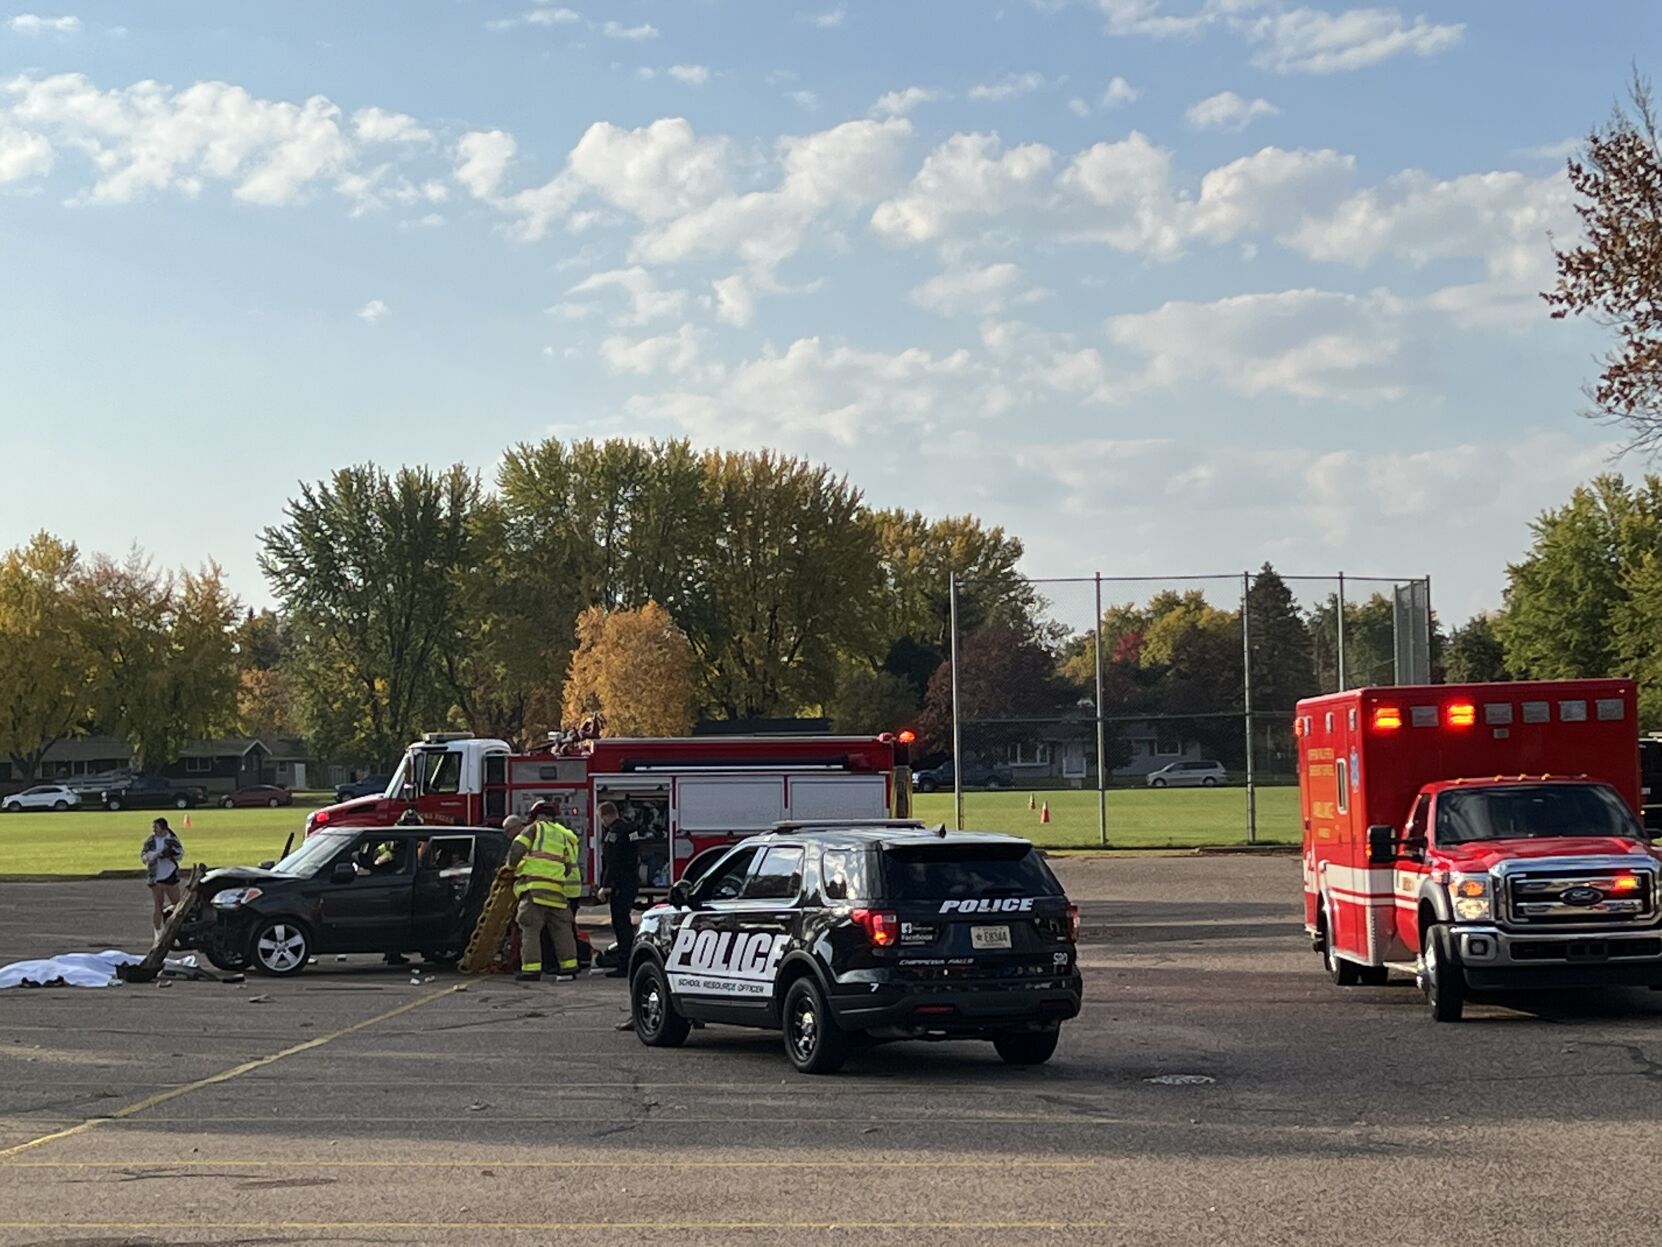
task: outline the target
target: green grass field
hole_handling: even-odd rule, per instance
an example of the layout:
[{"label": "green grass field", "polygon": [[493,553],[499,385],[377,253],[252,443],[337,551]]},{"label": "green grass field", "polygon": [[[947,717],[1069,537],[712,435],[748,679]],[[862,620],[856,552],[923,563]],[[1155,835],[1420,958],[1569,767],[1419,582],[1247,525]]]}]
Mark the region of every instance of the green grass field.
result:
[{"label": "green grass field", "polygon": [[[149,811],[0,814],[0,875],[94,875],[105,870],[139,870],[138,852],[154,814]],[[1242,789],[1114,790],[1108,796],[1109,845],[1118,848],[1155,848],[1237,844],[1245,841],[1245,795]],[[298,839],[308,809],[299,805],[289,809],[189,810],[191,826],[184,826],[185,811],[164,811],[185,845],[187,863],[250,864],[278,856],[290,832]],[[1050,803],[1052,823],[1041,825],[1038,812],[1028,810],[1026,792],[970,792],[965,797],[965,826],[971,829],[1020,834],[1050,848],[1098,846],[1096,793],[1072,790],[1034,794]],[[1259,841],[1265,843],[1299,841],[1296,788],[1268,788],[1259,791]],[[951,793],[918,794],[916,814],[927,821],[952,821]]]},{"label": "green grass field", "polygon": [[[1246,795],[1243,788],[1111,790],[1106,798],[1109,847],[1124,848],[1192,847],[1237,844],[1246,841]],[[966,792],[964,803],[965,828],[1022,835],[1046,847],[1097,847],[1099,843],[1097,794],[1093,791],[1066,790],[1031,794],[1037,802],[1050,801],[1051,823],[1041,825],[1039,811],[1028,809],[1028,792]],[[1259,843],[1298,843],[1301,837],[1297,788],[1280,787],[1257,790]],[[952,793],[917,794],[916,815],[929,822],[952,821]]]}]

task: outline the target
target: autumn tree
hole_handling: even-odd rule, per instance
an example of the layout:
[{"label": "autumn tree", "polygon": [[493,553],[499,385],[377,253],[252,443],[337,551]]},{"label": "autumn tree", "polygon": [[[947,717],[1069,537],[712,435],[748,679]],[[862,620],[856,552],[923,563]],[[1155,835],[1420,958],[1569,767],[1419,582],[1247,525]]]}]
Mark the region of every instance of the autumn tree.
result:
[{"label": "autumn tree", "polygon": [[874,669],[865,662],[852,662],[845,665],[838,678],[834,694],[825,709],[834,731],[847,734],[876,734],[911,726],[919,711],[919,702],[912,685],[905,677],[884,669]]},{"label": "autumn tree", "polygon": [[1504,646],[1498,634],[1493,615],[1479,614],[1451,632],[1446,651],[1446,678],[1453,683],[1474,683],[1506,681],[1511,678],[1505,659]]},{"label": "autumn tree", "polygon": [[22,779],[36,779],[42,758],[54,744],[77,731],[91,716],[103,667],[90,636],[90,599],[85,586],[85,572],[76,547],[43,532],[0,558],[0,754],[7,756]]},{"label": "autumn tree", "polygon": [[391,475],[373,466],[343,468],[321,483],[304,485],[298,498],[288,503],[285,522],[263,531],[260,564],[291,622],[295,638],[298,698],[307,731],[323,753],[365,763],[388,764],[420,730],[449,724],[455,700],[445,660],[469,641],[463,580],[475,561],[470,519],[481,498],[477,479],[459,464],[443,472],[406,467]]},{"label": "autumn tree", "polygon": [[1630,111],[1617,110],[1607,123],[1588,134],[1584,153],[1568,161],[1568,173],[1582,227],[1583,241],[1557,253],[1557,282],[1544,296],[1555,319],[1585,314],[1614,330],[1618,343],[1605,355],[1603,371],[1588,391],[1594,415],[1625,425],[1635,444],[1653,452],[1662,444],[1662,146],[1648,82],[1635,72],[1630,89]]},{"label": "autumn tree", "polygon": [[138,550],[120,562],[100,556],[87,573],[89,641],[102,657],[103,673],[93,711],[99,727],[127,738],[143,766],[154,768],[168,765],[191,740],[215,736],[236,727],[238,664],[235,632],[241,615],[240,604],[225,586],[218,566],[210,565],[197,574],[161,572]]},{"label": "autumn tree", "polygon": [[687,638],[664,608],[650,601],[637,610],[608,610],[595,605],[584,610],[576,624],[577,643],[564,684],[564,715],[567,726],[574,726],[592,712],[604,715],[608,736],[685,736],[693,725],[693,652]]},{"label": "autumn tree", "polygon": [[1310,635],[1303,616],[1285,580],[1266,562],[1258,573],[1252,577],[1246,597],[1248,614],[1248,642],[1251,648],[1254,711],[1291,712],[1298,701],[1317,692]]},{"label": "autumn tree", "polygon": [[[1568,503],[1538,517],[1531,526],[1534,538],[1526,557],[1508,568],[1506,607],[1494,626],[1505,649],[1506,666],[1521,678],[1579,678],[1616,674],[1636,653],[1623,653],[1617,618],[1630,610],[1631,577],[1662,547],[1662,478],[1650,477],[1635,488],[1616,475],[1604,475],[1574,491]],[[1662,625],[1661,616],[1650,621],[1652,629]]]},{"label": "autumn tree", "polygon": [[[1057,675],[1055,656],[1013,624],[996,622],[959,639],[959,706],[966,753],[999,759],[1008,745],[1035,740],[1044,721],[1080,717],[1077,692]],[[931,679],[919,722],[920,732],[928,749],[950,751],[952,742],[952,678],[950,661],[944,661]]]}]

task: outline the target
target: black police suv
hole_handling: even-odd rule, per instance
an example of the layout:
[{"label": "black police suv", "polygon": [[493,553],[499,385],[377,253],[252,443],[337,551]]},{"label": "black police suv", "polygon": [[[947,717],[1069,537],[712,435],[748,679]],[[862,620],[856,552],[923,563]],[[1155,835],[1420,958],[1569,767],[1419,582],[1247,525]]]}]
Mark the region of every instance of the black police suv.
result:
[{"label": "black police suv", "polygon": [[1025,840],[1010,836],[925,829],[920,823],[788,823],[739,843],[693,882],[673,885],[667,902],[645,911],[630,960],[632,1016],[637,1035],[646,1046],[680,1046],[695,1021],[781,1029],[787,1056],[802,1073],[831,1073],[841,1066],[854,1039],[989,1039],[1006,1063],[1041,1064],[1055,1052],[1061,1023],[1079,1014],[1082,982],[1076,959],[1078,913],[1040,854]]},{"label": "black police suv", "polygon": [[384,828],[340,828],[316,832],[280,861],[260,867],[235,867],[209,871],[203,878],[193,910],[178,938],[177,947],[201,950],[214,965],[226,970],[250,969],[277,977],[299,973],[319,953],[420,953],[430,961],[444,962],[464,952],[498,868],[506,858],[508,840],[501,829],[419,825]]}]

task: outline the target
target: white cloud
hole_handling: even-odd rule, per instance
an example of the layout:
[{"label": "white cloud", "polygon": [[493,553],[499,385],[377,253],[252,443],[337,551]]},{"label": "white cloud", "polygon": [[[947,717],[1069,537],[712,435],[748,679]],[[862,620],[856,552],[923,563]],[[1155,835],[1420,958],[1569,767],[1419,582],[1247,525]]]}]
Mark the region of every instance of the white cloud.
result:
[{"label": "white cloud", "polygon": [[1171,155],[1138,131],[1132,131],[1123,141],[1099,143],[1075,156],[1056,183],[1092,209],[1080,215],[1073,236],[1099,239],[1120,250],[1145,252],[1160,258],[1173,258],[1181,252],[1182,237],[1171,187]]},{"label": "white cloud", "polygon": [[1185,112],[1186,121],[1192,128],[1240,132],[1258,118],[1278,115],[1279,109],[1265,99],[1256,98],[1249,101],[1233,91],[1225,91],[1192,104]]},{"label": "white cloud", "polygon": [[819,106],[819,99],[816,93],[810,90],[803,89],[794,91],[789,93],[789,98],[799,106],[810,111],[816,110]]},{"label": "white cloud", "polygon": [[1355,174],[1355,158],[1330,150],[1288,150],[1271,146],[1208,171],[1201,179],[1199,196],[1179,211],[1180,228],[1186,237],[1199,237],[1221,245],[1252,233],[1282,233],[1305,214],[1331,211],[1349,190]]},{"label": "white cloud", "polygon": [[680,315],[688,298],[685,290],[665,290],[660,288],[652,274],[637,265],[628,268],[592,274],[567,290],[568,297],[614,289],[622,291],[629,299],[629,310],[611,320],[613,325],[621,327],[638,327],[666,317]]},{"label": "white cloud", "polygon": [[601,26],[600,31],[605,37],[633,41],[649,40],[658,37],[659,32],[654,26],[644,23],[633,26],[626,26],[614,20],[608,20]]},{"label": "white cloud", "polygon": [[996,102],[1028,94],[1045,86],[1046,78],[1041,72],[1028,72],[1019,74],[1010,73],[993,82],[978,84],[970,88],[967,94],[970,99]]},{"label": "white cloud", "polygon": [[679,375],[687,372],[697,363],[699,352],[697,331],[690,325],[684,325],[673,334],[635,340],[622,337],[607,338],[602,342],[600,351],[603,364],[611,373],[643,375],[665,372]]},{"label": "white cloud", "polygon": [[1001,151],[998,136],[984,133],[954,135],[929,154],[904,194],[877,205],[871,224],[881,237],[897,242],[928,242],[941,238],[960,217],[997,215],[1025,202],[1042,189],[1055,158],[1054,150],[1037,143]]},{"label": "white cloud", "polygon": [[808,22],[817,28],[824,29],[840,28],[845,24],[847,16],[846,5],[838,4],[833,9],[802,15],[803,20]]},{"label": "white cloud", "polygon": [[889,92],[879,98],[871,110],[875,113],[890,116],[907,116],[920,104],[934,102],[947,98],[944,93],[935,89],[912,86],[902,90]]},{"label": "white cloud", "polygon": [[917,348],[890,353],[864,351],[807,337],[794,342],[782,353],[772,350],[723,372],[697,388],[635,396],[626,407],[636,419],[664,420],[698,441],[723,444],[762,439],[799,446],[828,445],[852,447],[873,430],[891,430],[900,425],[928,429],[987,413],[986,373],[962,350],[940,356]]},{"label": "white cloud", "polygon": [[54,162],[54,154],[51,144],[39,135],[11,129],[0,119],[0,185],[50,173]]},{"label": "white cloud", "polygon": [[1117,75],[1110,80],[1101,97],[1100,102],[1103,107],[1109,108],[1133,102],[1140,97],[1141,92],[1127,81],[1124,77]]},{"label": "white cloud", "polygon": [[243,88],[220,82],[202,82],[179,92],[151,80],[123,89],[100,91],[82,74],[63,74],[44,78],[16,77],[0,85],[0,91],[13,97],[10,119],[17,126],[52,137],[88,156],[98,175],[85,197],[95,202],[124,203],[154,191],[170,189],[194,196],[208,180],[232,183],[235,197],[261,206],[291,203],[320,181],[332,182],[346,171],[356,152],[342,129],[339,108],[322,95],[299,104],[255,98]]},{"label": "white cloud", "polygon": [[390,310],[385,302],[379,299],[372,299],[359,309],[356,315],[367,324],[372,326],[377,324],[389,314]]},{"label": "white cloud", "polygon": [[1412,330],[1402,302],[1383,292],[1365,296],[1306,289],[1235,296],[1207,303],[1171,301],[1150,312],[1115,316],[1106,325],[1111,343],[1141,358],[1141,372],[1127,382],[1129,389],[1147,392],[1208,383],[1246,396],[1281,395],[1305,399],[1370,402],[1402,397],[1408,385],[1427,379],[1415,371],[1420,353],[1404,349]]},{"label": "white cloud", "polygon": [[1081,97],[1074,97],[1069,100],[1068,106],[1075,116],[1082,118],[1090,116],[1092,110],[1089,104]]},{"label": "white cloud", "polygon": [[574,24],[582,20],[580,14],[568,8],[562,7],[542,7],[526,12],[524,19],[527,23],[547,26]]},{"label": "white cloud", "polygon": [[1526,147],[1518,150],[1515,154],[1525,159],[1561,162],[1579,153],[1585,145],[1585,139],[1580,137],[1570,137],[1555,142]]},{"label": "white cloud", "polygon": [[78,33],[82,27],[80,19],[75,16],[62,16],[50,17],[33,14],[20,14],[11,18],[6,25],[15,33],[30,35],[36,35],[48,33],[67,34]]},{"label": "white cloud", "polygon": [[353,114],[354,135],[359,141],[371,143],[415,143],[431,141],[433,135],[412,117],[405,114],[370,107],[359,110]]},{"label": "white cloud", "polygon": [[1165,38],[1193,35],[1213,20],[1213,15],[1205,10],[1187,15],[1173,15],[1162,12],[1161,0],[1098,0],[1098,4],[1106,19],[1105,33],[1116,36],[1137,35]]},{"label": "white cloud", "polygon": [[969,314],[984,316],[999,312],[1011,303],[1032,303],[1047,293],[1034,287],[1021,292],[1022,272],[1015,263],[1001,262],[978,268],[953,267],[923,282],[911,291],[911,299],[918,306],[945,316]]},{"label": "white cloud", "polygon": [[496,195],[517,148],[515,140],[505,132],[497,130],[485,132],[471,132],[463,136],[457,147],[456,179],[476,198],[489,199]]},{"label": "white cloud", "polygon": [[1421,15],[1408,24],[1398,10],[1377,8],[1352,9],[1336,13],[1304,8],[1256,19],[1245,28],[1249,40],[1260,47],[1253,59],[1256,66],[1278,73],[1332,74],[1365,68],[1401,54],[1429,56],[1460,44],[1465,24],[1433,24]]},{"label": "white cloud", "polygon": [[667,72],[670,77],[685,85],[696,86],[704,86],[710,78],[710,71],[707,66],[694,64],[677,64],[671,66]]},{"label": "white cloud", "polygon": [[800,247],[805,233],[818,218],[833,211],[855,209],[876,201],[896,187],[899,159],[912,128],[905,119],[850,121],[814,134],[780,140],[778,148],[783,177],[775,189],[723,196],[702,208],[650,229],[635,241],[635,253],[649,263],[673,263],[700,253],[734,253],[765,281],[776,266]]},{"label": "white cloud", "polygon": [[717,280],[712,283],[717,302],[717,316],[722,322],[742,327],[752,323],[755,313],[755,293],[745,275],[740,272]]}]

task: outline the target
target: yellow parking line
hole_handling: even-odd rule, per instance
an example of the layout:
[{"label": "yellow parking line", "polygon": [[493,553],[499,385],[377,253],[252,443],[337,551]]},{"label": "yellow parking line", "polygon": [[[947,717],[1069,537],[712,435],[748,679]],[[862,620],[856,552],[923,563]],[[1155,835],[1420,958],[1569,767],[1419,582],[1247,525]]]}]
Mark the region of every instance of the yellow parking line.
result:
[{"label": "yellow parking line", "polygon": [[745,1161],[584,1160],[569,1161],[488,1159],[373,1161],[310,1158],[293,1160],[223,1160],[203,1159],[160,1161],[149,1158],[113,1161],[15,1161],[10,1168],[67,1169],[123,1169],[146,1170],[204,1168],[303,1168],[323,1171],[337,1169],[493,1168],[512,1169],[814,1169],[834,1168],[875,1169],[1082,1169],[1103,1167],[1101,1160],[1031,1160],[995,1159],[955,1161],[859,1160],[767,1160]]},{"label": "yellow parking line", "polygon": [[270,1055],[252,1060],[216,1074],[163,1091],[109,1113],[88,1118],[73,1126],[0,1150],[0,1162],[37,1147],[83,1133],[103,1123],[125,1119],[196,1090],[230,1080],[283,1059],[324,1045],[338,1039],[421,1007],[455,991],[454,985],[428,994],[383,1013],[325,1035],[317,1037]]},{"label": "yellow parking line", "polygon": [[338,1231],[403,1230],[426,1231],[515,1231],[800,1230],[1066,1230],[1119,1228],[1118,1222],[1058,1220],[839,1220],[803,1221],[761,1220],[737,1221],[560,1221],[531,1222],[499,1221],[192,1221],[177,1219],[166,1221],[108,1221],[104,1222],[0,1221],[0,1229],[8,1230],[193,1231]]}]

